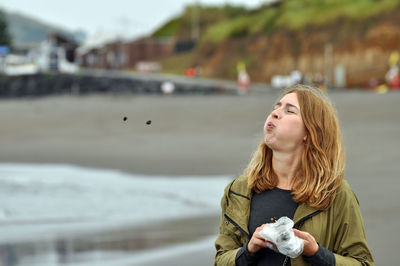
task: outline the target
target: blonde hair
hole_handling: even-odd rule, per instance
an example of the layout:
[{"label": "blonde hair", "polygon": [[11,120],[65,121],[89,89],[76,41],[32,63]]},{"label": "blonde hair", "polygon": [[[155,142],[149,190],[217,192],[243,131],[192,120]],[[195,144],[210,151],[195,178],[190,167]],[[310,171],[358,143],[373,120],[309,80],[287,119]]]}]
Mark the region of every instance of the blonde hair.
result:
[{"label": "blonde hair", "polygon": [[[296,174],[292,179],[291,188],[294,201],[300,203],[304,202],[313,207],[320,209],[326,209],[330,207],[336,196],[336,193],[344,177],[345,161],[345,155],[343,145],[341,132],[335,110],[329,100],[322,93],[318,88],[302,85],[295,85],[288,88],[283,95],[295,92],[299,101],[301,115],[306,129],[307,137],[304,144],[304,148],[300,164]],[[272,150],[262,141],[252,158],[248,166],[244,172],[248,179],[249,187],[257,193],[277,187],[278,179],[272,168]]]}]

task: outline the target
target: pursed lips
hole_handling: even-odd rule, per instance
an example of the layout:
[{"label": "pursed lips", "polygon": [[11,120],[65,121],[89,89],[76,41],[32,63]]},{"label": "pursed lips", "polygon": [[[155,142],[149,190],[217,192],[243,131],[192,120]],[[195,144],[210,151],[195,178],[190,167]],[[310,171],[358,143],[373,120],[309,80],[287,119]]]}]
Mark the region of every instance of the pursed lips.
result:
[{"label": "pursed lips", "polygon": [[275,129],[275,125],[271,122],[268,122],[267,125],[267,129],[272,130],[274,127]]}]

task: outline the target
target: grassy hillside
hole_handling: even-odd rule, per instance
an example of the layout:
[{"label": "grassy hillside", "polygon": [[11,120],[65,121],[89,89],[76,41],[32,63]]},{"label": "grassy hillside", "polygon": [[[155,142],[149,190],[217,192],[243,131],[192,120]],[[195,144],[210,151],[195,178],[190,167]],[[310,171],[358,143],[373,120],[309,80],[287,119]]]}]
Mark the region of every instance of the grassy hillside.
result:
[{"label": "grassy hillside", "polygon": [[198,8],[201,32],[201,43],[208,42],[219,43],[229,38],[233,38],[250,36],[256,34],[268,34],[279,28],[285,28],[290,30],[297,31],[309,26],[319,27],[341,18],[357,21],[359,21],[391,11],[400,6],[400,0],[317,0],[284,0],[280,5],[272,6],[263,6],[256,10],[247,10],[242,7],[227,6],[219,7],[189,6],[182,15],[168,22],[154,33],[153,36],[188,36],[192,24],[192,15],[194,8]]},{"label": "grassy hillside", "polygon": [[193,5],[191,6],[187,6],[183,14],[182,15],[171,20],[162,26],[153,33],[151,37],[176,37],[185,38],[190,36],[191,29],[193,22],[193,15],[197,14],[199,18],[199,22],[200,32],[205,32],[210,25],[213,25],[221,21],[230,20],[235,18],[239,16],[244,13],[250,12],[243,7],[237,7],[229,5],[226,5],[222,7],[212,6],[207,6]]},{"label": "grassy hillside", "polygon": [[[347,83],[349,87],[365,87],[371,77],[375,77],[383,83],[388,66],[387,61],[390,53],[400,48],[400,0],[283,0],[271,7],[266,5],[253,10],[249,10],[239,7],[197,7],[201,28],[201,35],[196,49],[184,55],[175,55],[161,60],[165,72],[181,73],[189,65],[202,66],[202,76],[227,79],[235,79],[237,75],[237,63],[244,62],[253,82],[269,82],[274,75],[288,75],[294,68],[304,73],[308,73],[314,77],[324,72],[333,81],[333,66],[339,65],[345,67]],[[183,14],[163,26],[154,34],[164,34],[164,36],[172,36],[178,39],[190,36],[193,7],[188,7]],[[330,46],[332,52],[330,69],[328,69],[326,54]]]},{"label": "grassy hillside", "polygon": [[261,8],[253,14],[242,15],[231,20],[221,21],[209,28],[207,32],[203,35],[202,42],[211,42],[218,43],[228,38],[241,36],[245,36],[260,33],[267,34],[279,28],[286,28],[294,31],[301,30],[308,26],[323,26],[341,18],[359,21],[387,12],[389,12],[400,5],[400,0],[384,0],[380,1],[372,0],[323,0],[319,1],[309,0],[289,0],[283,2],[279,7],[267,7]]}]

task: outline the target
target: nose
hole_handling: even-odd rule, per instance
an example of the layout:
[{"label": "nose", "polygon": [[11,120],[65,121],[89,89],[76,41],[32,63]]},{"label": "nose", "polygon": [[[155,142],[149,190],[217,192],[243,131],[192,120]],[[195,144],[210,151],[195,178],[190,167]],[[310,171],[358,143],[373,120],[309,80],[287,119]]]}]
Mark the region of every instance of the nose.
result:
[{"label": "nose", "polygon": [[271,113],[271,116],[276,119],[279,119],[280,117],[280,113],[279,108],[274,109]]}]

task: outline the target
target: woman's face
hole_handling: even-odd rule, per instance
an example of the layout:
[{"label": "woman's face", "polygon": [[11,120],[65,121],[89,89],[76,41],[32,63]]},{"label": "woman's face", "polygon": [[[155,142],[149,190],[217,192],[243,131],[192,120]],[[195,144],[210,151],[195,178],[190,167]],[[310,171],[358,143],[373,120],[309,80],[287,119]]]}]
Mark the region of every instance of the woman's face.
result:
[{"label": "woman's face", "polygon": [[297,94],[295,92],[284,95],[274,107],[274,109],[269,116],[268,116],[264,126],[264,141],[272,150],[289,152],[297,150],[298,148],[302,146],[306,138],[306,130],[301,116],[299,103],[298,102]]}]

